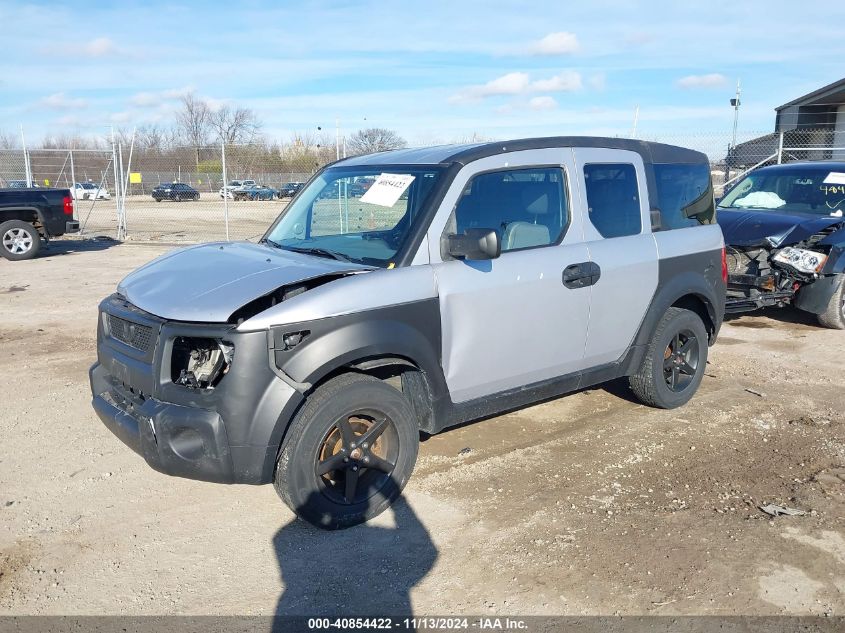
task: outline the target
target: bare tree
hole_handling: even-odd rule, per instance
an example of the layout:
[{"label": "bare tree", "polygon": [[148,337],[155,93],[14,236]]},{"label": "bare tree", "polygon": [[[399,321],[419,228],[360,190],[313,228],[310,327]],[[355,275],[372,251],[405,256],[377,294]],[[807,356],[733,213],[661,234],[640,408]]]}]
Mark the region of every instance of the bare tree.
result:
[{"label": "bare tree", "polygon": [[256,114],[250,109],[224,105],[217,110],[209,113],[209,124],[216,133],[219,140],[226,144],[247,143],[255,141],[261,126]]},{"label": "bare tree", "polygon": [[207,144],[210,132],[210,120],[211,112],[206,102],[190,93],[182,96],[180,100],[182,105],[181,109],[176,114],[176,124],[183,138],[195,149],[197,167],[200,161],[199,149]]},{"label": "bare tree", "polygon": [[407,146],[407,142],[394,131],[382,128],[367,128],[369,129],[359,130],[348,139],[347,144],[347,148],[350,153],[354,155],[371,153],[403,148]]},{"label": "bare tree", "polygon": [[153,123],[139,127],[136,133],[136,145],[139,150],[154,152],[161,152],[172,145],[174,135],[173,131]]},{"label": "bare tree", "polygon": [[15,149],[19,147],[18,138],[13,134],[5,132],[0,130],[0,149]]}]

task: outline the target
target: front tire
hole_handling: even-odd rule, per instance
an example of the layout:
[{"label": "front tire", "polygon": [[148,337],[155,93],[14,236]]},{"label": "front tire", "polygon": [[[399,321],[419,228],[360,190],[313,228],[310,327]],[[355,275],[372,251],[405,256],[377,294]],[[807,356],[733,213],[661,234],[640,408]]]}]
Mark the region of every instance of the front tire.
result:
[{"label": "front tire", "polygon": [[20,261],[35,258],[41,249],[41,237],[37,229],[30,223],[20,220],[10,220],[0,224],[0,254],[6,259],[12,261]]},{"label": "front tire", "polygon": [[845,275],[841,275],[837,289],[832,295],[824,312],[817,315],[817,319],[822,326],[833,329],[845,330]]},{"label": "front tire", "polygon": [[687,403],[694,394],[702,381],[708,354],[708,333],[702,320],[695,312],[671,306],[659,322],[646,351],[645,356],[637,373],[629,377],[629,385],[636,397],[644,404],[658,408],[671,409]]},{"label": "front tire", "polygon": [[274,477],[274,487],[281,498],[299,517],[322,529],[341,529],[364,522],[380,514],[398,498],[414,467],[418,451],[419,429],[411,405],[399,390],[371,376],[349,373],[331,379],[311,394],[292,422],[280,452]]}]

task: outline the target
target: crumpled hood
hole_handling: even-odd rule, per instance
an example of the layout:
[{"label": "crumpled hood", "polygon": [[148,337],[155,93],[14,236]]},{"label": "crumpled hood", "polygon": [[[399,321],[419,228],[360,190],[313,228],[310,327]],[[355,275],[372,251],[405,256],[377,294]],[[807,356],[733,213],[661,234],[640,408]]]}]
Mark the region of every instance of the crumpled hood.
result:
[{"label": "crumpled hood", "polygon": [[[722,229],[726,245],[748,247],[757,246],[785,246],[795,244],[831,226],[838,225],[845,227],[845,218],[818,216],[799,213],[784,213],[776,212],[770,213],[758,211],[739,211],[719,209],[717,214],[718,222]],[[842,228],[833,235],[826,237],[824,243],[834,243],[845,240],[845,228]]]},{"label": "crumpled hood", "polygon": [[118,292],[134,305],[164,319],[198,322],[225,322],[234,311],[251,301],[284,286],[329,274],[370,270],[366,266],[277,249],[266,245],[242,242],[223,242],[206,244],[185,248],[163,255],[131,273],[119,283]]}]

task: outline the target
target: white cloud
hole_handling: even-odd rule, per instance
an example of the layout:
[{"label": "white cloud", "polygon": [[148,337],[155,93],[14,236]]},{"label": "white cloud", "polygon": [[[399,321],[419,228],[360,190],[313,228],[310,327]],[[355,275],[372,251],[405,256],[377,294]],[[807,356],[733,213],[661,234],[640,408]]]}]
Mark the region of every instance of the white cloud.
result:
[{"label": "white cloud", "polygon": [[53,123],[59,126],[69,128],[76,127],[80,127],[84,124],[81,119],[74,115],[65,115],[55,120]]},{"label": "white cloud", "polygon": [[544,92],[567,92],[581,90],[583,87],[582,77],[578,72],[569,70],[547,79],[542,79],[532,82],[528,87],[529,91]]},{"label": "white cloud", "polygon": [[529,73],[519,72],[514,72],[503,75],[482,85],[471,86],[448,99],[452,103],[459,103],[474,102],[488,97],[499,96],[511,96],[534,92],[570,92],[580,90],[584,87],[581,75],[575,71],[567,70],[549,78],[532,81]]},{"label": "white cloud", "polygon": [[101,57],[112,54],[118,54],[119,50],[115,44],[110,38],[104,37],[96,38],[86,43],[82,46],[81,50],[86,56],[93,57]]},{"label": "white cloud", "polygon": [[556,109],[558,105],[557,101],[552,96],[537,96],[539,97],[534,97],[529,100],[528,105],[531,110],[543,111]]},{"label": "white cloud", "polygon": [[133,113],[126,111],[112,113],[109,118],[112,122],[119,123],[124,123],[128,121],[133,117]]},{"label": "white cloud", "polygon": [[153,107],[158,106],[161,102],[161,95],[158,93],[146,92],[142,92],[136,94],[129,98],[129,102],[133,105],[140,107]]},{"label": "white cloud", "polygon": [[592,89],[600,92],[606,90],[606,77],[604,73],[598,73],[593,75],[588,79],[588,83]]},{"label": "white cloud", "polygon": [[40,103],[42,107],[59,110],[82,109],[87,107],[88,103],[85,99],[68,97],[64,92],[59,92],[50,95],[42,99]]},{"label": "white cloud", "polygon": [[146,108],[159,107],[168,101],[173,101],[178,99],[194,90],[193,86],[184,86],[186,87],[166,90],[159,92],[144,92],[136,93],[128,99],[129,103],[134,106]]},{"label": "white cloud", "polygon": [[711,74],[685,76],[677,81],[678,87],[685,89],[708,88],[723,87],[727,82],[726,77],[718,73],[709,73]]},{"label": "white cloud", "polygon": [[580,45],[577,37],[574,33],[566,32],[555,32],[547,35],[529,47],[529,53],[536,55],[562,55],[574,53],[580,49]]}]

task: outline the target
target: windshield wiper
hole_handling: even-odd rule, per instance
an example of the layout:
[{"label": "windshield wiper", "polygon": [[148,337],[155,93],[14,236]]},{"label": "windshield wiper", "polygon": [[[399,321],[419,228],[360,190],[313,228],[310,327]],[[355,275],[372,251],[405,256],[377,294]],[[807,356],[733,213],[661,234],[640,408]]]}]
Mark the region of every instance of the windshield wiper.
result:
[{"label": "windshield wiper", "polygon": [[286,246],[281,248],[295,252],[315,255],[316,256],[326,257],[340,261],[349,262],[353,261],[351,258],[341,253],[322,248],[307,248]]},{"label": "windshield wiper", "polygon": [[278,243],[268,238],[264,238],[266,239],[261,240],[261,242],[265,243],[275,248],[282,249],[284,248]]}]

